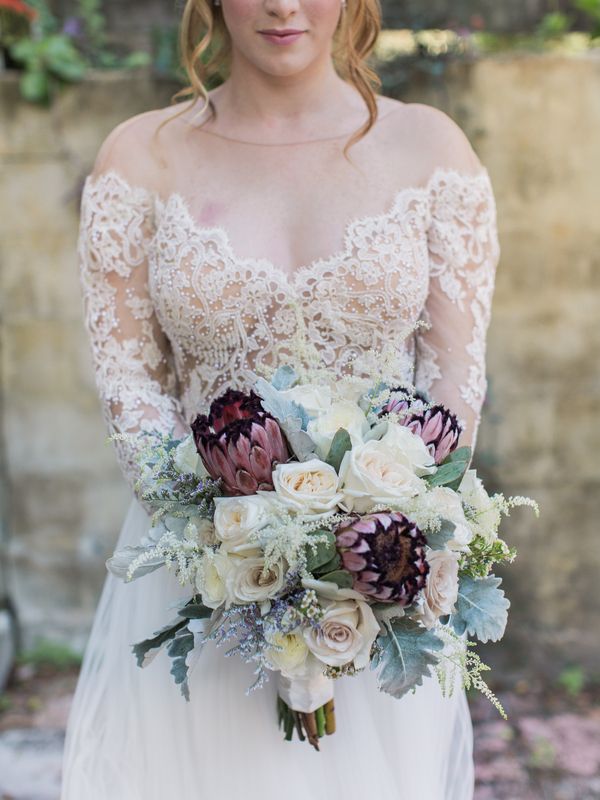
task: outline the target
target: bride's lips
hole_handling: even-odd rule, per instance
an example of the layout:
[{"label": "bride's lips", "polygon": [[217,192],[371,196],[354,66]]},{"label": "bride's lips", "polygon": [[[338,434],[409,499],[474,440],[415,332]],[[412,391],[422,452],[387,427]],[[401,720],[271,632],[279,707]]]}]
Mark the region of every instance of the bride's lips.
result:
[{"label": "bride's lips", "polygon": [[305,31],[297,29],[283,29],[279,30],[273,29],[258,30],[265,40],[277,45],[288,45],[298,40]]}]

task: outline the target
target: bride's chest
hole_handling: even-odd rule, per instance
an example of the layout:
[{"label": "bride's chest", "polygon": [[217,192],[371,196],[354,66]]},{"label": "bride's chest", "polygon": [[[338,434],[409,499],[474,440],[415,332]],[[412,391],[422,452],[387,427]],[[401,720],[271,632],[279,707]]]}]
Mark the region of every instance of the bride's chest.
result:
[{"label": "bride's chest", "polygon": [[[161,325],[177,349],[193,351],[207,344],[236,347],[243,337],[259,349],[271,340],[292,337],[300,314],[312,336],[326,340],[336,339],[371,346],[374,332],[399,333],[416,320],[427,297],[429,268],[427,242],[429,212],[426,194],[417,188],[398,192],[391,206],[381,214],[352,220],[345,226],[343,247],[336,252],[288,272],[269,260],[245,256],[237,252],[224,228],[203,226],[195,220],[183,198],[175,193],[164,201],[157,201],[155,235],[152,242],[149,266],[149,290]],[[250,240],[246,249],[253,250]]]}]

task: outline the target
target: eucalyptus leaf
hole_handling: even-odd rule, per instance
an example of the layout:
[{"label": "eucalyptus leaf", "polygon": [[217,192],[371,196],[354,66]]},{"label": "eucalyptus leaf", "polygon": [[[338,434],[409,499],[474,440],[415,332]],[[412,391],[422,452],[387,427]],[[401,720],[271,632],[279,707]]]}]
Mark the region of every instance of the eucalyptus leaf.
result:
[{"label": "eucalyptus leaf", "polygon": [[497,641],[502,638],[506,627],[510,602],[499,587],[502,582],[501,578],[492,575],[482,578],[473,578],[467,575],[460,575],[458,594],[455,613],[451,616],[451,622],[456,632],[460,635],[466,632],[469,636],[473,636],[483,643],[490,641]]},{"label": "eucalyptus leaf", "polygon": [[138,667],[146,667],[155,657],[158,653],[169,641],[173,640],[179,630],[183,628],[186,624],[186,620],[181,619],[170,623],[158,631],[150,638],[133,645],[132,650],[136,658]]},{"label": "eucalyptus leaf", "polygon": [[431,487],[439,486],[447,486],[461,480],[466,468],[467,462],[457,461],[443,464],[439,466],[435,473],[423,477]]},{"label": "eucalyptus leaf", "polygon": [[188,670],[187,657],[194,647],[195,637],[186,627],[179,630],[176,635],[168,646],[167,653],[172,660],[172,665],[170,671],[174,678],[176,684],[180,686],[181,694],[189,701]]},{"label": "eucalyptus leaf", "polygon": [[434,632],[420,626],[412,620],[405,618],[385,620],[384,625],[387,633],[378,637],[377,641],[381,649],[371,661],[371,669],[379,669],[377,681],[379,689],[399,699],[409,691],[421,685],[424,677],[431,675],[431,668],[438,663],[439,658],[435,653],[443,649],[443,641]]},{"label": "eucalyptus leaf", "polygon": [[342,563],[340,555],[336,552],[332,559],[327,562],[317,569],[316,571],[319,575],[327,573],[336,571],[340,568]]},{"label": "eucalyptus leaf", "polygon": [[289,365],[283,365],[277,369],[272,378],[271,383],[277,391],[284,391],[292,387],[297,381],[298,377],[294,369]]},{"label": "eucalyptus leaf", "polygon": [[353,582],[353,577],[347,570],[337,570],[320,575],[319,580],[328,581],[336,584],[340,588],[352,588]]},{"label": "eucalyptus leaf", "polygon": [[428,546],[433,550],[444,550],[448,542],[452,540],[453,538],[456,525],[448,520],[443,519],[441,525],[440,530],[426,533],[426,538]]},{"label": "eucalyptus leaf", "polygon": [[350,435],[347,430],[343,428],[339,428],[335,434],[333,439],[326,459],[326,463],[333,467],[338,473],[344,454],[352,448],[352,444]]},{"label": "eucalyptus leaf", "polygon": [[314,531],[315,534],[326,534],[327,538],[326,541],[322,541],[312,544],[307,544],[306,548],[307,562],[307,570],[312,573],[320,567],[332,560],[336,554],[336,537],[331,531]]}]

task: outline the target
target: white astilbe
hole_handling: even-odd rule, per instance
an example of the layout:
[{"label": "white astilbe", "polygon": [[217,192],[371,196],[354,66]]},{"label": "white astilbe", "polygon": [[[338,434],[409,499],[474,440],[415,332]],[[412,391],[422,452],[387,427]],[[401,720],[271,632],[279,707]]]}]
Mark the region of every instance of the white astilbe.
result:
[{"label": "white astilbe", "polygon": [[175,569],[178,580],[182,586],[188,584],[195,585],[195,579],[202,555],[204,551],[204,546],[198,542],[188,538],[182,538],[173,532],[169,531],[161,536],[157,543],[138,556],[130,565],[127,572],[127,580],[130,581],[137,570],[145,564],[160,558],[164,559],[164,564],[167,569]]}]

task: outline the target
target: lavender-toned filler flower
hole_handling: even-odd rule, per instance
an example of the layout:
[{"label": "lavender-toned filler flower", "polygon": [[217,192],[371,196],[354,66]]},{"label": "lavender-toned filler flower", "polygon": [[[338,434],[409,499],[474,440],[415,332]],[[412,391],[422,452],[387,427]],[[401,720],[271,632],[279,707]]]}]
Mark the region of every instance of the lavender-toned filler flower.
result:
[{"label": "lavender-toned filler flower", "polygon": [[224,492],[228,495],[251,495],[260,490],[273,490],[272,472],[275,464],[287,461],[290,455],[287,443],[276,420],[262,409],[259,396],[252,392],[248,394],[230,389],[212,403],[208,415],[198,415],[191,425],[197,450],[208,472],[213,479],[222,479]]},{"label": "lavender-toned filler flower", "polygon": [[417,392],[416,397],[419,402],[415,406],[405,389],[394,389],[381,413],[396,413],[400,415],[399,423],[408,428],[424,441],[436,463],[440,464],[448,455],[456,449],[460,435],[463,429],[456,416],[441,404],[437,404],[426,410],[421,410],[419,406],[424,397]]},{"label": "lavender-toned filler flower", "polygon": [[365,515],[354,515],[351,520],[340,524],[335,530],[338,551],[342,559],[343,567],[354,576],[353,588],[367,597],[381,601],[398,603],[404,606],[410,605],[420,590],[425,587],[429,566],[425,556],[426,538],[419,528],[404,515],[398,512],[384,511]]}]

